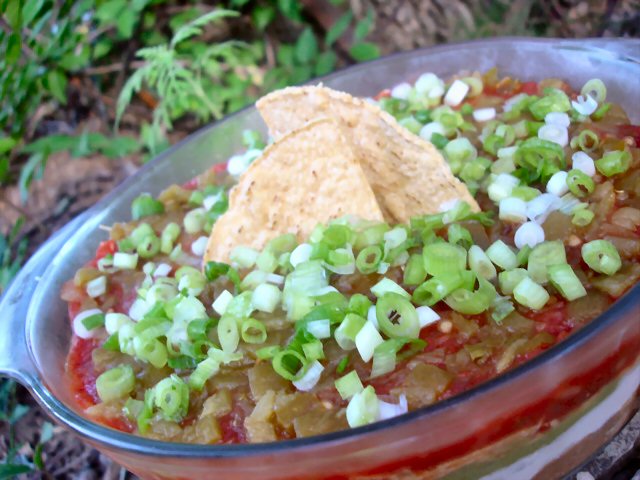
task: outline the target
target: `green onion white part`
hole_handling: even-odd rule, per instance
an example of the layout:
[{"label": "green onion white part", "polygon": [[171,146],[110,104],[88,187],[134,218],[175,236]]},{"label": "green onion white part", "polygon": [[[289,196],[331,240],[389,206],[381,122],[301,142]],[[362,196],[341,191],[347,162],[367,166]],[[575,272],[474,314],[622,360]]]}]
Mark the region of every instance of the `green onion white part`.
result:
[{"label": "green onion white part", "polygon": [[208,241],[208,237],[204,236],[200,236],[192,243],[191,250],[194,255],[199,256],[199,257],[204,255]]},{"label": "green onion white part", "polygon": [[324,369],[323,365],[318,361],[316,360],[306,367],[306,371],[301,378],[292,382],[297,389],[301,391],[309,391],[316,385],[319,380]]},{"label": "green onion white part", "polygon": [[555,125],[566,128],[570,126],[570,119],[567,113],[561,112],[550,112],[545,115],[544,121],[548,125]]},{"label": "green onion white part", "polygon": [[432,99],[436,99],[440,97],[444,94],[444,82],[433,73],[423,73],[416,81],[414,87],[417,93]]},{"label": "green onion white part", "polygon": [[163,277],[167,277],[171,271],[173,267],[169,264],[165,263],[160,263],[162,264],[158,264],[153,272],[153,277],[156,278]]},{"label": "green onion white part", "polygon": [[577,151],[572,156],[572,168],[579,170],[591,177],[595,176],[596,171],[595,164],[593,160],[589,155],[581,151]]},{"label": "green onion white part", "polygon": [[81,312],[77,314],[72,323],[73,330],[74,334],[83,339],[88,339],[96,337],[99,329],[87,329],[83,323],[86,319],[91,317],[95,315],[103,315],[103,312],[99,309],[93,308]]},{"label": "green onion white part", "polygon": [[519,183],[519,179],[516,177],[507,173],[500,173],[493,178],[487,189],[487,193],[491,200],[497,203],[501,200],[510,196],[513,190]]},{"label": "green onion white part", "polygon": [[536,222],[530,221],[521,225],[516,231],[514,235],[514,243],[517,248],[520,249],[527,245],[532,248],[545,241],[545,236],[544,229]]},{"label": "green onion white part", "polygon": [[440,122],[434,121],[435,122],[430,122],[424,125],[419,132],[419,136],[425,140],[430,141],[432,140],[433,135],[437,133],[437,134],[441,135],[446,136],[446,130],[444,126]]},{"label": "green onion white part", "polygon": [[433,310],[427,306],[422,306],[415,308],[418,315],[418,321],[421,329],[439,321],[441,317]]},{"label": "green onion white part", "polygon": [[113,266],[118,269],[135,269],[137,265],[138,259],[138,255],[120,252],[115,252],[113,259]]},{"label": "green onion white part", "polygon": [[388,403],[380,400],[378,402],[378,408],[379,408],[377,420],[384,420],[398,416],[408,412],[408,405],[406,397],[403,393],[399,398],[399,404]]},{"label": "green onion white part", "polygon": [[129,324],[133,324],[132,320],[126,315],[119,313],[110,312],[105,315],[105,329],[108,334],[112,335],[117,333],[124,325]]},{"label": "green onion white part", "polygon": [[499,205],[499,218],[504,221],[515,223],[524,223],[527,219],[527,203],[521,199],[513,197],[508,197],[500,200]]},{"label": "green onion white part", "polygon": [[546,124],[538,130],[538,138],[552,142],[564,147],[569,144],[568,131],[566,127],[565,127],[554,124]]},{"label": "green onion white part", "polygon": [[468,94],[470,88],[468,84],[461,80],[457,79],[451,84],[444,97],[444,104],[451,106],[456,106],[460,104]]},{"label": "green onion white part", "polygon": [[330,319],[321,319],[308,322],[306,326],[306,331],[318,339],[323,339],[330,338],[331,334],[330,323]]},{"label": "green onion white part", "polygon": [[404,82],[397,85],[392,88],[390,93],[391,97],[402,100],[406,100],[408,99],[412,89],[412,87],[408,82]]},{"label": "green onion white part", "polygon": [[549,193],[544,193],[527,202],[527,217],[531,220],[540,224],[544,223],[549,214],[559,208],[561,202],[557,196]]},{"label": "green onion white part", "polygon": [[588,95],[579,95],[576,100],[572,100],[571,102],[573,109],[581,115],[588,116],[595,112],[598,107],[598,103],[594,98],[587,94]]},{"label": "green onion white part", "polygon": [[361,329],[357,332],[354,342],[357,349],[363,361],[367,362],[373,358],[375,348],[384,341],[377,329],[369,322],[365,322]]},{"label": "green onion white part", "polygon": [[484,122],[492,120],[496,117],[496,109],[492,107],[484,108],[474,110],[472,115],[475,121],[480,122]]},{"label": "green onion white part", "polygon": [[569,190],[567,183],[567,177],[568,173],[565,171],[558,171],[552,175],[547,183],[546,188],[547,192],[553,195],[560,197],[567,193]]},{"label": "green onion white part", "polygon": [[92,298],[98,297],[106,293],[107,283],[107,276],[100,276],[90,281],[86,285],[86,291],[88,296]]}]

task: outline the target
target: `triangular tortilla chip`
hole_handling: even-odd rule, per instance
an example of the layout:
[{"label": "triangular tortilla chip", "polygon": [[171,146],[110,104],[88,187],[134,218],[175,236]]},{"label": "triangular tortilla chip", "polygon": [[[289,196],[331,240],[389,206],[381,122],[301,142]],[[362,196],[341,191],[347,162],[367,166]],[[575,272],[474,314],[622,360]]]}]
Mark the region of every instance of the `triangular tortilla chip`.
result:
[{"label": "triangular tortilla chip", "polygon": [[277,140],[287,133],[316,118],[331,117],[339,121],[348,133],[367,178],[388,221],[402,223],[408,222],[412,216],[439,212],[449,207],[457,200],[467,201],[474,211],[480,211],[479,206],[464,184],[455,178],[444,158],[432,144],[413,134],[398,124],[396,120],[377,106],[348,94],[320,86],[291,87],[276,91],[260,99],[257,103],[257,108],[265,121],[273,138]]},{"label": "triangular tortilla chip", "polygon": [[273,238],[285,233],[293,233],[301,240],[305,240],[317,224],[347,215],[353,215],[367,220],[384,221],[383,216],[365,176],[354,154],[339,125],[333,119],[325,118],[311,122],[284,136],[268,147],[240,178],[238,184],[231,190],[229,210],[217,220],[212,230],[203,261],[228,261],[232,249],[240,245],[261,249]]}]

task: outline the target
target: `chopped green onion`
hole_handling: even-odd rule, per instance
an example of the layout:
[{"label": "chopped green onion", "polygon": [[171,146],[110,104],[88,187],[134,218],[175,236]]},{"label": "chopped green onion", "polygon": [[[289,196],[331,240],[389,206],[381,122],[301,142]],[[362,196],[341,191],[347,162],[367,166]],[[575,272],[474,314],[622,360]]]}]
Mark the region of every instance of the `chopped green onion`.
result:
[{"label": "chopped green onion", "polygon": [[241,268],[252,268],[258,258],[259,252],[254,249],[248,247],[240,246],[236,246],[230,254],[230,258],[233,263],[237,265]]},{"label": "chopped green onion", "polygon": [[120,269],[135,269],[137,265],[138,259],[138,255],[120,252],[115,252],[113,262],[114,267]]},{"label": "chopped green onion", "polygon": [[465,268],[467,260],[467,251],[462,247],[443,242],[428,245],[423,248],[423,258],[425,271],[429,274],[436,277],[454,271],[459,271]]},{"label": "chopped green onion", "polygon": [[526,202],[538,197],[542,193],[538,189],[527,186],[515,186],[512,190],[510,195],[513,197],[518,198]]},{"label": "chopped green onion", "polygon": [[496,278],[497,273],[495,267],[487,255],[482,249],[482,248],[476,245],[473,245],[469,248],[468,255],[469,268],[480,277],[489,280]]},{"label": "chopped green onion", "polygon": [[473,240],[471,234],[468,229],[456,223],[449,225],[447,229],[447,238],[449,243],[460,246],[467,249],[473,244]]},{"label": "chopped green onion", "polygon": [[272,364],[274,371],[287,380],[293,381],[302,378],[305,372],[306,360],[304,356],[296,351],[291,349],[286,349],[275,354],[272,360]]},{"label": "chopped green onion", "polygon": [[512,302],[506,297],[496,296],[492,305],[491,310],[491,316],[494,321],[499,324],[509,315],[515,310]]},{"label": "chopped green onion", "polygon": [[96,328],[104,326],[105,322],[105,313],[99,312],[82,318],[81,322],[87,330],[92,330]]},{"label": "chopped green onion", "polygon": [[152,215],[160,214],[164,213],[165,209],[163,203],[155,199],[148,193],[143,193],[132,201],[131,206],[131,211],[132,219],[135,220]]},{"label": "chopped green onion", "polygon": [[352,371],[338,379],[334,383],[337,390],[343,400],[347,400],[351,398],[356,394],[363,392],[364,388],[360,379],[356,371],[352,369]]},{"label": "chopped green onion", "polygon": [[356,268],[356,260],[350,246],[347,248],[338,248],[329,252],[323,265],[329,271],[342,275],[348,275],[354,273]]},{"label": "chopped green onion", "polygon": [[336,369],[336,373],[340,374],[344,372],[349,363],[349,355],[345,355],[340,361],[337,366]]},{"label": "chopped green onion", "polygon": [[251,302],[254,308],[260,311],[268,313],[272,313],[281,301],[282,294],[278,287],[274,285],[266,283],[264,283],[257,286],[252,295]]},{"label": "chopped green onion", "polygon": [[98,297],[106,293],[107,283],[107,276],[99,276],[92,280],[87,283],[85,289],[88,296],[94,298]]},{"label": "chopped green onion", "polygon": [[413,302],[422,306],[431,306],[443,299],[447,295],[456,289],[461,287],[464,281],[463,277],[457,272],[450,272],[449,274],[438,277],[431,278],[415,289],[412,298]]},{"label": "chopped green onion", "polygon": [[156,338],[144,338],[141,336],[137,336],[133,338],[133,344],[135,355],[138,359],[142,360],[151,364],[156,368],[161,368],[166,365],[168,356],[166,347]]},{"label": "chopped green onion", "polygon": [[402,296],[408,298],[412,296],[399,285],[391,279],[385,277],[383,278],[371,288],[371,292],[377,297],[379,298],[391,292]]},{"label": "chopped green onion", "polygon": [[183,220],[183,225],[186,232],[190,234],[194,234],[198,233],[203,230],[204,225],[206,220],[206,212],[204,208],[197,208],[187,212]]},{"label": "chopped green onion", "polygon": [[547,291],[539,284],[535,282],[528,277],[524,277],[514,289],[513,294],[516,301],[522,305],[535,310],[540,310],[546,304],[550,297]]},{"label": "chopped green onion", "polygon": [[407,298],[397,293],[389,292],[378,299],[376,306],[376,317],[380,330],[385,333],[388,337],[395,338],[400,337],[417,338],[420,330],[418,315],[415,308]]},{"label": "chopped green onion", "polygon": [[356,293],[350,297],[347,308],[348,312],[357,314],[362,317],[366,317],[368,311],[372,304],[368,297],[362,294]]},{"label": "chopped green onion", "polygon": [[549,112],[568,112],[571,108],[570,98],[561,90],[557,89],[547,89],[545,92],[545,96],[535,101],[529,105],[529,110],[536,120],[543,120]]},{"label": "chopped green onion", "polygon": [[607,113],[608,113],[612,106],[612,104],[610,103],[603,103],[591,116],[592,119],[597,121],[602,120]]},{"label": "chopped green onion", "polygon": [[514,157],[515,164],[522,168],[519,176],[528,184],[539,179],[545,183],[555,173],[565,167],[564,149],[561,146],[553,142],[534,137],[526,140],[519,145]]},{"label": "chopped green onion", "polygon": [[265,342],[267,338],[267,333],[265,325],[261,322],[252,318],[248,318],[243,320],[241,326],[241,335],[244,342],[252,344],[261,344]]},{"label": "chopped green onion", "polygon": [[573,169],[568,172],[566,182],[569,189],[576,197],[582,198],[592,193],[595,188],[595,184],[593,179],[580,170],[576,169]]},{"label": "chopped green onion", "polygon": [[334,336],[337,343],[344,350],[351,350],[355,348],[355,339],[358,333],[366,323],[366,320],[362,316],[351,313],[346,315],[343,320],[335,331]]},{"label": "chopped green onion", "polygon": [[233,268],[229,265],[225,263],[219,262],[210,261],[206,263],[204,271],[206,277],[208,281],[212,282],[216,280],[220,277],[227,277],[234,285],[237,289],[240,283],[240,278],[237,270]]},{"label": "chopped green onion", "polygon": [[529,276],[528,271],[522,268],[517,268],[507,271],[501,272],[498,276],[500,291],[505,295],[511,295],[516,286],[519,284],[522,279]]},{"label": "chopped green onion", "polygon": [[526,244],[520,248],[516,255],[517,265],[519,266],[523,266],[527,264],[530,253],[532,251],[532,247],[531,247],[527,244]]},{"label": "chopped green onion", "polygon": [[466,137],[460,137],[447,143],[443,150],[445,157],[450,164],[459,165],[458,172],[462,168],[463,164],[473,161],[477,156],[477,150]]},{"label": "chopped green onion", "polygon": [[485,311],[490,307],[496,296],[496,291],[492,284],[481,277],[477,279],[479,285],[477,290],[472,291],[462,288],[458,289],[454,291],[443,300],[449,307],[458,312],[469,315],[478,314]]},{"label": "chopped green onion", "polygon": [[368,362],[373,356],[375,348],[383,342],[383,338],[382,337],[374,325],[370,322],[365,322],[365,323],[355,336],[354,343],[363,361]]},{"label": "chopped green onion", "polygon": [[579,133],[577,137],[572,138],[570,144],[571,148],[575,149],[578,148],[583,151],[590,152],[596,149],[599,145],[599,138],[597,134],[591,130],[585,129]]},{"label": "chopped green onion", "polygon": [[417,135],[423,126],[417,119],[412,116],[408,116],[401,119],[398,123],[405,128],[411,132]]},{"label": "chopped green onion", "polygon": [[372,245],[380,245],[384,243],[384,234],[390,230],[390,227],[386,224],[380,223],[366,228],[357,234],[354,246],[357,249],[362,249],[367,246]]},{"label": "chopped green onion", "polygon": [[609,240],[594,240],[583,245],[581,251],[583,260],[594,271],[608,275],[612,275],[618,271],[621,267],[621,261],[620,256],[614,245]]},{"label": "chopped green onion", "polygon": [[627,150],[623,151],[612,151],[604,154],[601,159],[595,161],[596,169],[603,175],[607,177],[626,172],[629,168],[631,163],[631,154]]},{"label": "chopped green onion", "polygon": [[599,79],[595,78],[591,79],[584,84],[581,90],[581,95],[588,95],[592,97],[599,104],[603,103],[606,99],[607,90],[605,85],[603,81]]},{"label": "chopped green onion", "polygon": [[208,357],[199,363],[198,363],[195,369],[191,374],[189,378],[189,387],[198,391],[202,390],[207,380],[213,376],[219,371],[220,364],[215,358]]},{"label": "chopped green onion", "polygon": [[534,247],[529,256],[528,263],[528,271],[529,275],[533,281],[542,284],[546,283],[548,280],[547,267],[550,265],[566,263],[566,254],[563,242],[559,240],[554,241],[547,241],[539,244]]},{"label": "chopped green onion", "polygon": [[316,360],[315,360],[302,367],[298,374],[299,378],[294,379],[292,382],[297,389],[301,391],[310,391],[318,382],[325,367]]},{"label": "chopped green onion", "polygon": [[189,405],[189,389],[186,383],[174,373],[171,376],[160,381],[154,388],[154,404],[159,409],[166,420],[173,421],[180,421],[187,413]]},{"label": "chopped green onion", "polygon": [[548,268],[548,274],[550,282],[567,300],[572,301],[578,298],[585,296],[587,293],[584,287],[569,264],[559,264],[557,265],[550,265]]},{"label": "chopped green onion", "polygon": [[236,351],[239,343],[240,335],[236,318],[229,315],[223,315],[218,324],[217,329],[219,341],[224,352],[231,353]]},{"label": "chopped green onion", "polygon": [[575,225],[579,227],[585,227],[591,223],[595,216],[594,212],[587,208],[582,208],[575,211],[573,215],[572,222]]},{"label": "chopped green onion", "polygon": [[96,383],[96,390],[98,395],[102,402],[107,402],[119,399],[125,397],[132,392],[135,386],[135,376],[131,365],[121,365],[110,369],[97,376]]},{"label": "chopped green onion", "polygon": [[377,419],[379,412],[379,401],[376,395],[373,387],[369,385],[362,391],[353,395],[347,407],[346,412],[347,421],[350,427],[354,428],[372,423]]},{"label": "chopped green onion", "polygon": [[278,353],[283,349],[278,345],[269,346],[263,347],[255,351],[257,358],[263,360],[267,360],[271,359]]},{"label": "chopped green onion", "polygon": [[131,233],[129,237],[133,243],[133,246],[136,247],[148,236],[155,236],[155,232],[151,226],[147,223],[142,223],[136,227]]},{"label": "chopped green onion", "polygon": [[278,266],[278,260],[275,254],[269,249],[264,249],[258,256],[256,260],[256,266],[259,270],[267,273],[271,273],[275,271]]},{"label": "chopped green onion", "polygon": [[308,333],[319,339],[329,338],[331,335],[330,329],[331,323],[329,319],[321,319],[319,320],[313,320],[306,323],[306,329]]},{"label": "chopped green onion", "polygon": [[517,267],[518,264],[516,255],[510,247],[501,240],[497,240],[486,250],[486,254],[493,263],[504,270],[510,270]]},{"label": "chopped green onion", "polygon": [[172,222],[167,224],[163,230],[161,236],[160,251],[165,254],[170,254],[174,247],[174,243],[180,235],[180,228],[178,224]]},{"label": "chopped green onion", "polygon": [[143,258],[150,258],[156,255],[160,251],[161,241],[157,236],[153,235],[154,236],[149,235],[144,238],[137,246],[136,250],[139,256]]},{"label": "chopped green onion", "polygon": [[422,255],[418,254],[412,254],[409,258],[404,270],[403,283],[406,285],[419,285],[425,281],[427,273],[424,268],[424,264],[423,260]]},{"label": "chopped green onion", "polygon": [[[444,135],[438,132],[433,132],[430,137],[430,141],[437,149],[441,150],[446,147],[449,141],[447,137]],[[423,129],[429,125],[429,124],[422,128]]]},{"label": "chopped green onion", "polygon": [[310,362],[323,359],[325,358],[323,349],[323,345],[321,341],[317,339],[303,344],[302,347],[303,352],[306,358]]}]

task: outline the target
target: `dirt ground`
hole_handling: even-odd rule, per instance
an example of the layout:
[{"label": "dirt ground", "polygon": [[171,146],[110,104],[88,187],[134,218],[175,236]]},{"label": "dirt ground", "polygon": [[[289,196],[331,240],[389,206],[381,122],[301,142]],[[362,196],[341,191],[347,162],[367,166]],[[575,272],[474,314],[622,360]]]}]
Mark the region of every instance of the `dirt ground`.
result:
[{"label": "dirt ground", "polygon": [[[23,232],[29,239],[29,254],[36,250],[50,235],[102,197],[138,168],[141,159],[137,157],[115,160],[99,156],[87,158],[71,158],[67,152],[50,156],[43,180],[34,183],[28,202],[21,204],[17,187],[0,189],[0,231],[7,231],[21,215],[27,219]],[[383,47],[383,53],[414,48],[463,37],[465,33],[451,31],[452,17],[465,18],[471,14],[470,1],[414,0],[391,2],[380,0],[354,0],[350,2],[356,13],[365,11],[371,6],[378,12],[380,25],[376,30],[374,41]],[[557,25],[556,35],[572,37],[599,36],[616,36],[622,32],[631,36],[640,36],[640,0],[630,0],[591,2],[553,0],[546,2]],[[44,446],[43,455],[46,471],[22,478],[76,479],[87,480],[114,480],[134,477],[60,427],[54,427],[52,437]],[[43,423],[47,421],[47,417],[24,390],[19,390],[19,401],[32,408],[15,424],[15,442],[23,446],[20,452],[30,457],[40,437]],[[320,26],[329,25],[334,21],[328,1],[307,0],[303,2]],[[90,115],[83,123],[66,128],[76,132],[86,128],[104,131],[105,125]],[[3,422],[0,426],[0,460],[4,458],[9,447],[8,425]],[[621,478],[630,478],[638,466],[637,449],[630,466]],[[609,26],[602,27],[600,20],[606,14],[611,20]],[[573,19],[571,29],[563,22],[563,18]],[[173,141],[185,135],[189,131],[179,131]],[[520,0],[515,0],[511,8],[516,12]]]}]

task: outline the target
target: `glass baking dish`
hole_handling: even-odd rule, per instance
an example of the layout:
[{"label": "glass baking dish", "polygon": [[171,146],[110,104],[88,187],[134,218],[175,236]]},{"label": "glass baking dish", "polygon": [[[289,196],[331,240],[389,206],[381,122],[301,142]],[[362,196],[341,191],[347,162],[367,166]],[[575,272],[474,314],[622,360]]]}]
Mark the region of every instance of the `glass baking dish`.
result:
[{"label": "glass baking dish", "polygon": [[[0,371],[25,385],[51,417],[142,478],[304,479],[527,478],[558,478],[578,466],[619,430],[637,408],[640,377],[640,284],[636,286],[595,321],[531,361],[456,397],[399,417],[360,428],[314,437],[268,444],[203,446],[161,442],[130,435],[90,422],[75,405],[64,369],[71,333],[66,307],[59,297],[60,287],[80,266],[93,257],[97,244],[106,237],[98,226],[128,219],[130,202],[141,192],[158,193],[169,184],[184,182],[241,149],[241,133],[246,127],[266,131],[253,106],[199,131],[148,164],[86,212],[53,236],[27,263],[0,302]],[[609,99],[622,104],[636,124],[640,121],[640,40],[544,40],[505,38],[447,45],[399,54],[346,69],[321,79],[325,85],[365,97],[430,70],[445,77],[462,70],[486,70],[497,65],[501,73],[528,80],[561,77],[577,88],[590,78],[599,77],[607,84]]]}]

